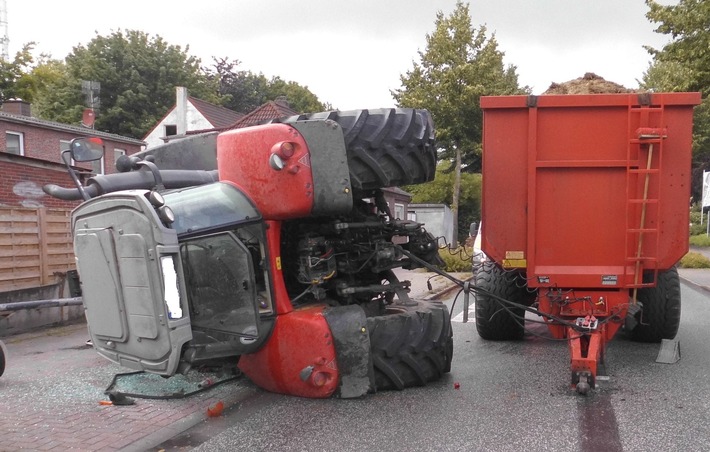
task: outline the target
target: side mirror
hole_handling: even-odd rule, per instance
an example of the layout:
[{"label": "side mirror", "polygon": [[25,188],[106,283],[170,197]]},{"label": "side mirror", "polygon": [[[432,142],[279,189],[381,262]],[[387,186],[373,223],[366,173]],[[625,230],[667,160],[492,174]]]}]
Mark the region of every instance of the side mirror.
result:
[{"label": "side mirror", "polygon": [[75,161],[82,162],[98,160],[104,156],[104,145],[103,140],[97,137],[86,137],[82,138],[76,138],[71,141],[70,146],[71,157]]},{"label": "side mirror", "polygon": [[469,236],[471,236],[472,237],[477,235],[478,233],[478,223],[476,222],[472,222],[470,225]]}]

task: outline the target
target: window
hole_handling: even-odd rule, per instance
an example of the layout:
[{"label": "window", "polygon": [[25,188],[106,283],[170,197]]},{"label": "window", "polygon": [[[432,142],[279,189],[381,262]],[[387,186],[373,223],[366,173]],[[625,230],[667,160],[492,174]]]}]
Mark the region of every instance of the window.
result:
[{"label": "window", "polygon": [[172,136],[177,135],[177,126],[175,125],[170,125],[166,124],[165,126],[164,124],[165,132],[165,136]]},{"label": "window", "polygon": [[104,158],[105,157],[101,157],[101,159],[97,160],[91,162],[92,167],[92,171],[94,174],[101,175],[105,173]]},{"label": "window", "polygon": [[399,219],[400,220],[406,218],[405,213],[404,205],[399,203],[395,203],[395,209],[394,213],[395,219]]},{"label": "window", "polygon": [[114,164],[117,162],[120,157],[126,155],[126,150],[117,148],[114,148]]},{"label": "window", "polygon": [[6,134],[6,151],[9,153],[19,155],[24,155],[24,137],[22,133],[16,132],[9,132],[9,130]]}]

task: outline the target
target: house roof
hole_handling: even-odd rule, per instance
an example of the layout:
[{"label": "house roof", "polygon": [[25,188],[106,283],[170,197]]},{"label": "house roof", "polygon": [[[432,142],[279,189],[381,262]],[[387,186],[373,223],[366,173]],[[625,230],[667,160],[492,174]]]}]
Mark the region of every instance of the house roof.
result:
[{"label": "house roof", "polygon": [[[187,135],[199,134],[208,131],[225,129],[236,121],[245,116],[243,113],[237,112],[188,95],[188,102],[194,106],[205,118],[212,126],[212,128],[197,130],[190,130],[186,131]],[[160,120],[156,122],[150,130],[145,134],[144,139],[150,136],[153,132],[178,106],[173,105]]]},{"label": "house roof", "polygon": [[78,134],[85,136],[91,135],[106,139],[115,142],[125,143],[140,146],[145,145],[144,141],[111,133],[103,132],[98,130],[51,121],[46,120],[34,117],[13,114],[0,111],[0,121],[33,126],[53,130]]},{"label": "house roof", "polygon": [[190,96],[187,98],[191,104],[212,124],[214,128],[220,128],[229,126],[245,116],[244,114],[219,106],[210,103],[200,99]]},{"label": "house roof", "polygon": [[247,127],[256,125],[262,122],[283,117],[297,115],[298,113],[290,108],[287,102],[279,100],[270,101],[257,108],[226,128],[227,129],[234,129]]}]

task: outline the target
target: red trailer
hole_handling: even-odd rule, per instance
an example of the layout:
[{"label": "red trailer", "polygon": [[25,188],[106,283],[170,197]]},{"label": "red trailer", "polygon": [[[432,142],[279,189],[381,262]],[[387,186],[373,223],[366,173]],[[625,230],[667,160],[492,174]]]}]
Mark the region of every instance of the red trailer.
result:
[{"label": "red trailer", "polygon": [[571,356],[572,385],[582,394],[595,386],[598,363],[603,359],[605,346],[624,323],[636,340],[655,342],[675,337],[680,319],[680,297],[678,275],[673,265],[688,251],[690,179],[693,106],[700,103],[700,93],[647,93],[635,94],[562,95],[485,97],[480,100],[484,112],[483,163],[482,248],[491,261],[477,272],[477,285],[487,293],[476,295],[476,317],[478,333],[487,340],[522,339],[524,308],[535,303],[554,337],[568,340]]}]

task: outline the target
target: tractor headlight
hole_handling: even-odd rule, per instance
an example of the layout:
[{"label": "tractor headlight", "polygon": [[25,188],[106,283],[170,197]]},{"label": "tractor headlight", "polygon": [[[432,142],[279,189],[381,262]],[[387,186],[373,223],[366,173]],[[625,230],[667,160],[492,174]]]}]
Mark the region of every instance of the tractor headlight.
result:
[{"label": "tractor headlight", "polygon": [[172,255],[161,256],[160,261],[163,275],[164,287],[164,295],[165,301],[168,311],[168,315],[169,319],[179,319],[183,317],[183,313],[180,304],[180,296],[178,287],[177,274],[175,267],[175,263]]}]

